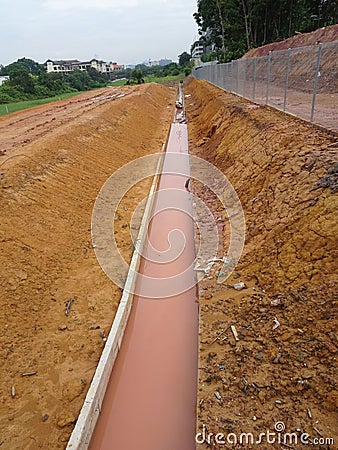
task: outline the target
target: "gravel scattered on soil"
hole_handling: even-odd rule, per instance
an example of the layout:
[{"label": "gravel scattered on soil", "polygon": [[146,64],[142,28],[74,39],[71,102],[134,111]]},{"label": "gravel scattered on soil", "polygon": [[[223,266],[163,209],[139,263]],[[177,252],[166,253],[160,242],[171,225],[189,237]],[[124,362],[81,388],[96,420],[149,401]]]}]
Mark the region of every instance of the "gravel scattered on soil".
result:
[{"label": "gravel scattered on soil", "polygon": [[[208,160],[222,170],[237,191],[245,213],[247,229],[246,243],[241,261],[232,276],[222,284],[217,284],[217,276],[220,266],[214,265],[210,279],[206,278],[200,284],[200,340],[198,414],[198,431],[202,432],[204,424],[207,432],[229,434],[252,433],[258,440],[259,434],[268,430],[274,432],[275,422],[283,421],[287,432],[307,433],[312,437],[334,438],[337,444],[337,412],[338,400],[336,364],[337,352],[337,197],[330,181],[334,175],[337,162],[337,136],[317,129],[306,123],[265,107],[260,107],[202,81],[191,80],[186,88],[191,152]],[[195,182],[192,189],[204,199],[213,212],[221,229],[221,243],[219,257],[226,255],[230,232],[228,221],[212,193]],[[216,444],[213,437],[211,445],[201,444],[197,448],[257,448],[250,444]],[[287,448],[276,443],[272,446],[264,442],[259,448]],[[244,282],[246,289],[235,290],[233,284]],[[298,444],[292,448],[309,448]],[[325,445],[319,448],[337,448]]]}]

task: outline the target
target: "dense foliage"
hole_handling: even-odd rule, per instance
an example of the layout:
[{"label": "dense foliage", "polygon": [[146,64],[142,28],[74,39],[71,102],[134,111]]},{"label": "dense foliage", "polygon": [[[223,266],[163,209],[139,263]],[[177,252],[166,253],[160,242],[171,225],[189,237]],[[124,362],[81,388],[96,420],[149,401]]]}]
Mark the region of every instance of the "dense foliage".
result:
[{"label": "dense foliage", "polygon": [[144,64],[140,64],[136,66],[134,70],[130,69],[127,69],[123,71],[119,71],[116,75],[116,77],[121,78],[127,78],[126,84],[128,85],[139,84],[144,82],[145,77],[164,78],[171,76],[176,76],[180,74],[187,76],[191,73],[191,70],[194,64],[190,61],[191,57],[188,53],[184,52],[179,57],[179,64],[173,62],[167,65],[163,66],[148,66]]},{"label": "dense foliage", "polygon": [[0,65],[0,76],[3,75],[8,75],[15,70],[19,70],[21,69],[25,70],[31,74],[36,75],[40,72],[39,71],[44,69],[43,65],[31,59],[23,57],[23,58],[18,59],[17,61],[5,66]]},{"label": "dense foliage", "polygon": [[[87,72],[77,70],[67,75],[59,73],[46,73],[41,65],[33,61],[22,57],[22,59],[5,67],[1,72],[9,75],[9,79],[0,86],[0,103],[5,103],[51,97],[65,93],[77,91],[84,91],[104,86],[107,84],[108,80],[106,75],[100,73],[92,67]],[[30,61],[30,70],[25,66],[22,65],[22,61]]]},{"label": "dense foliage", "polygon": [[[0,75],[6,75],[10,78],[0,86],[0,103],[7,103],[51,97],[70,92],[84,91],[104,86],[109,82],[107,75],[100,73],[95,68],[90,68],[86,71],[77,70],[68,74],[56,73],[46,73],[44,66],[30,59],[22,58],[17,61],[7,66],[0,66]],[[130,69],[116,72],[112,79],[126,78],[126,84],[135,84],[144,83],[145,76],[152,76],[160,78],[170,76],[176,76],[182,73],[188,76],[191,72],[192,65],[189,54],[185,52],[180,55],[180,64],[172,63],[165,66],[155,66],[137,65],[134,70]]]},{"label": "dense foliage", "polygon": [[218,58],[224,62],[239,57],[251,48],[261,46],[276,41],[282,40],[293,35],[297,32],[309,32],[321,27],[338,23],[338,4],[336,0],[197,0],[198,11],[194,15],[201,34],[201,39],[207,45],[213,44]]}]

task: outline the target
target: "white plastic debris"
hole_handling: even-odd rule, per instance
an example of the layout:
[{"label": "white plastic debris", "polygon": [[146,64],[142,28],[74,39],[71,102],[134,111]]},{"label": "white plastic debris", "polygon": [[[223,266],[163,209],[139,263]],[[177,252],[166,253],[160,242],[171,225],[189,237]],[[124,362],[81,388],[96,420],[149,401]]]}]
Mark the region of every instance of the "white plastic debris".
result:
[{"label": "white plastic debris", "polygon": [[271,300],[270,304],[272,305],[270,306],[276,307],[280,305],[281,304],[281,300],[279,299],[274,299],[272,300]]},{"label": "white plastic debris", "polygon": [[233,286],[234,289],[238,290],[242,290],[247,288],[246,284],[243,282],[239,282],[241,283],[235,283]]},{"label": "white plastic debris", "polygon": [[274,330],[278,328],[279,326],[280,328],[280,323],[277,318],[276,316],[274,319],[274,325],[272,329]]}]

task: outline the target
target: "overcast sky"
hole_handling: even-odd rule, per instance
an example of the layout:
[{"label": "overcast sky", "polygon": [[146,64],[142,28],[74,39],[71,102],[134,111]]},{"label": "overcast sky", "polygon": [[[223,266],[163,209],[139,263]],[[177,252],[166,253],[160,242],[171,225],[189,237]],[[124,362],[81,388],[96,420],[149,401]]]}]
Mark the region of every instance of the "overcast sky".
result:
[{"label": "overcast sky", "polygon": [[197,35],[197,28],[192,16],[197,7],[197,0],[0,0],[0,63],[5,65],[22,57],[31,58],[42,63],[49,59],[72,59],[89,60],[94,57],[109,61],[116,61],[121,64],[135,64],[149,59],[156,60],[166,57],[177,61],[177,56],[184,51],[190,51],[190,46]]}]

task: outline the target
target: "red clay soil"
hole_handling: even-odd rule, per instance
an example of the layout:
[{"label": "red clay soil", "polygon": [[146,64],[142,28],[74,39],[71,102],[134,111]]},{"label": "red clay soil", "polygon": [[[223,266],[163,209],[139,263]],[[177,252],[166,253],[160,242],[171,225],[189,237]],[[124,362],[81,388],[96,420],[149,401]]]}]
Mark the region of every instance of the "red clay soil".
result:
[{"label": "red clay soil", "polygon": [[338,41],[338,24],[330,26],[321,28],[309,33],[298,34],[287,39],[279,42],[275,42],[261,47],[252,49],[247,52],[243,57],[248,58],[265,56],[269,55],[269,51],[286,50],[290,48],[295,48],[316,45],[320,43],[326,43],[336,41]]},{"label": "red clay soil", "polygon": [[[304,122],[267,107],[259,106],[222,90],[204,81],[190,80],[186,88],[191,152],[208,160],[224,172],[236,190],[242,203],[246,219],[246,242],[242,258],[234,274],[222,284],[217,284],[217,274],[221,267],[215,266],[211,279],[204,279],[200,284],[200,343],[198,413],[198,432],[206,425],[207,432],[228,434],[253,433],[256,438],[268,429],[273,432],[276,421],[285,422],[286,432],[307,433],[313,438],[335,438],[335,444],[313,448],[338,448],[337,413],[338,400],[336,362],[338,344],[336,315],[337,311],[337,202],[338,180],[337,136],[315,128]],[[229,238],[228,220],[208,191],[195,183],[194,190],[209,204],[223,229],[222,240],[224,247],[221,254],[226,255]],[[198,448],[257,448],[249,444],[217,444],[211,440],[211,445],[201,444]],[[279,444],[269,445],[265,441],[259,448],[289,448]],[[232,285],[242,282],[247,286],[238,292]],[[235,326],[238,336],[236,340],[230,327]],[[290,448],[309,448],[298,444]]]},{"label": "red clay soil", "polygon": [[[7,450],[26,449],[64,449],[82,405],[104,345],[104,338],[109,332],[122,291],[108,279],[97,262],[91,243],[91,215],[94,202],[104,182],[117,169],[127,162],[149,153],[160,151],[169,129],[176,91],[159,85],[151,84],[138,87],[113,88],[96,91],[67,100],[9,115],[0,119],[1,149],[4,155],[0,156],[1,222],[0,239],[1,243],[0,262],[2,270],[1,285],[0,346],[1,350],[0,415],[0,447]],[[148,194],[150,179],[132,189],[123,200],[116,217],[119,246],[125,257],[130,258],[133,249],[128,228],[135,206]],[[73,299],[68,316],[64,313],[69,299]]]}]

